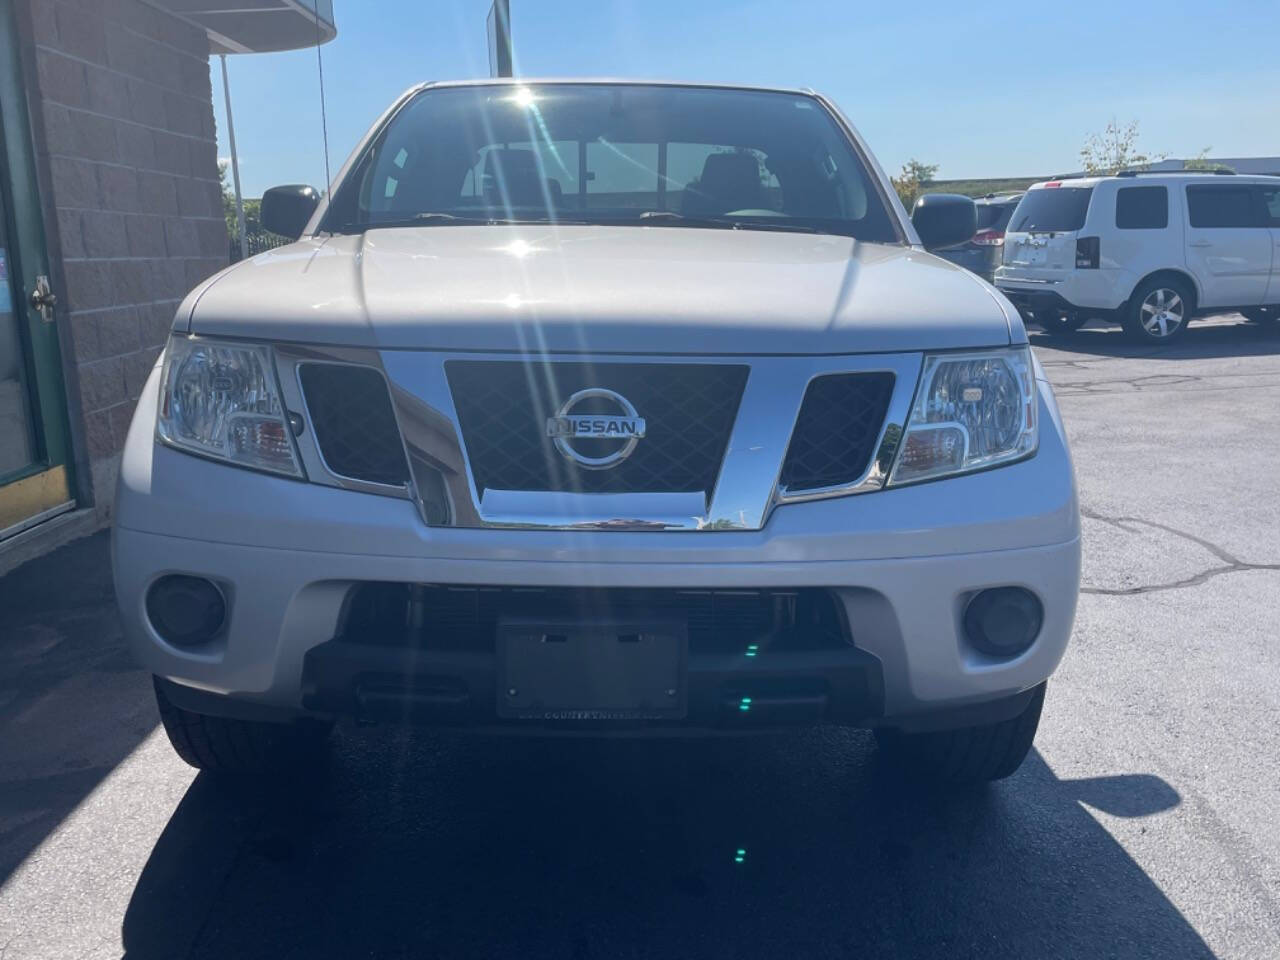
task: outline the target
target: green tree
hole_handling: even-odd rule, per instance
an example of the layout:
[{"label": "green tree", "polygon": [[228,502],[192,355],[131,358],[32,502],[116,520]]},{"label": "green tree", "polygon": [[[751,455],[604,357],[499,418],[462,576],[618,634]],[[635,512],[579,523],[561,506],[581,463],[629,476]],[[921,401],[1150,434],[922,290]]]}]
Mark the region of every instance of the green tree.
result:
[{"label": "green tree", "polygon": [[1228,165],[1209,160],[1207,156],[1212,147],[1205,147],[1196,155],[1184,161],[1184,169],[1210,172],[1220,170],[1235,171]]},{"label": "green tree", "polygon": [[[238,231],[234,191],[230,181],[229,164],[221,160],[218,165],[224,214],[229,237],[235,240],[238,236]],[[251,235],[262,231],[261,220],[261,199],[253,199],[243,198],[246,233]]]},{"label": "green tree", "polygon": [[891,177],[891,181],[904,206],[910,212],[916,200],[926,186],[932,182],[939,168],[938,164],[927,164],[913,158],[906,162],[898,176]]},{"label": "green tree", "polygon": [[1149,155],[1139,150],[1137,146],[1139,131],[1138,121],[1134,120],[1123,126],[1112,118],[1101,134],[1089,134],[1080,151],[1080,156],[1085,173],[1092,175],[1113,175],[1121,171],[1131,169],[1146,169],[1151,163],[1164,159],[1165,154]]}]

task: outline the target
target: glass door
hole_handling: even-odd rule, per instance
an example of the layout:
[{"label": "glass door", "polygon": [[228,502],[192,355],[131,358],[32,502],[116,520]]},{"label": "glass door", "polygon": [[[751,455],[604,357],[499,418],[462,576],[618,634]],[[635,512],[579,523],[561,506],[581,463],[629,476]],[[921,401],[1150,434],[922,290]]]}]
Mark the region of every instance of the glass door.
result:
[{"label": "glass door", "polygon": [[34,425],[31,419],[31,403],[28,395],[24,359],[24,341],[20,328],[21,317],[15,315],[8,273],[8,239],[0,221],[0,479],[31,467],[36,458]]},{"label": "glass door", "polygon": [[54,299],[48,287],[48,263],[26,107],[11,0],[0,0],[0,541],[73,507],[68,474],[66,414]]}]

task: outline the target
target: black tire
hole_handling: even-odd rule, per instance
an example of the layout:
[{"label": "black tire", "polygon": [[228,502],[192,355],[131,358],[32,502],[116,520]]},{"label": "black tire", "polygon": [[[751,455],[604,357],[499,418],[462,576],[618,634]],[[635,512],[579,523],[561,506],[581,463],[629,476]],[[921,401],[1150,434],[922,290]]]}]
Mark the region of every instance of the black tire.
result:
[{"label": "black tire", "polygon": [[1280,320],[1280,307],[1257,307],[1244,309],[1239,312],[1245,317],[1248,322],[1258,324],[1272,322]]},{"label": "black tire", "polygon": [[1044,314],[1037,314],[1034,321],[1040,325],[1044,332],[1051,336],[1072,336],[1087,322],[1086,318],[1076,314],[1065,313],[1052,315]]},{"label": "black tire", "polygon": [[1183,335],[1195,309],[1194,291],[1186,281],[1178,277],[1158,276],[1142,283],[1136,289],[1123,310],[1122,325],[1131,339],[1148,344],[1168,344]]},{"label": "black tire", "polygon": [[220,773],[249,774],[296,770],[300,767],[314,766],[323,756],[333,724],[315,720],[281,723],[241,720],[195,713],[176,706],[167,697],[159,680],[154,680],[154,691],[163,727],[175,751],[181,759],[196,769]]},{"label": "black tire", "polygon": [[1020,714],[1005,721],[979,726],[924,733],[907,733],[889,728],[878,728],[874,731],[879,748],[891,762],[916,778],[949,785],[966,785],[1001,779],[1014,773],[1022,763],[1031,748],[1039,723],[1047,684],[1042,684]]}]

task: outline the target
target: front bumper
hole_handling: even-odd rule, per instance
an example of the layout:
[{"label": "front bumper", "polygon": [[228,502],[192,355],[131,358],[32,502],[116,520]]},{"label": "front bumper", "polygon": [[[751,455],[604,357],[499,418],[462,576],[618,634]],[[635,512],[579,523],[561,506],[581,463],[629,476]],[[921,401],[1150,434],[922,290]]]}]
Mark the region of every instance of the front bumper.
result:
[{"label": "front bumper", "polygon": [[[186,687],[233,699],[244,707],[286,715],[318,711],[359,712],[330,698],[338,685],[315,678],[359,675],[332,644],[351,585],[363,581],[523,586],[731,588],[822,587],[834,592],[846,616],[856,646],[823,659],[731,666],[706,661],[690,673],[691,696],[705,677],[708,705],[747,670],[776,668],[828,680],[830,695],[812,718],[864,723],[897,722],[1015,696],[1046,680],[1060,660],[1072,629],[1079,578],[1079,527],[1072,469],[1052,395],[1041,389],[1041,448],[1031,460],[978,474],[859,496],[779,506],[761,531],[675,533],[428,528],[408,501],[282,479],[205,461],[153,443],[153,410],[144,399],[130,433],[122,465],[113,545],[117,595],[127,638],[137,659],[153,673]],[[168,572],[205,576],[222,585],[230,611],[225,635],[194,651],[164,643],[148,622],[144,598],[151,583]],[[1041,597],[1046,615],[1038,638],[1024,654],[998,662],[967,645],[961,626],[964,605],[977,589],[1021,585]],[[492,670],[476,662],[465,667],[474,691],[493,690]],[[471,698],[483,713],[484,696]]]}]

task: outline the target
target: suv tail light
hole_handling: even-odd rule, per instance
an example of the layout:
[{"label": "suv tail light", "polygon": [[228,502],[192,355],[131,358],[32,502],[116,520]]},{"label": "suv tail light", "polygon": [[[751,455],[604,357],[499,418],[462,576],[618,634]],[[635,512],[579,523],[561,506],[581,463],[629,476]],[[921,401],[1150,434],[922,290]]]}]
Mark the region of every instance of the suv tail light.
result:
[{"label": "suv tail light", "polygon": [[1076,268],[1091,269],[1098,269],[1100,264],[1100,237],[1094,236],[1078,238],[1076,242],[1076,249],[1075,264]]},{"label": "suv tail light", "polygon": [[1004,243],[1004,232],[996,230],[987,229],[980,231],[974,235],[971,242],[976,245],[983,246],[1002,246]]}]

